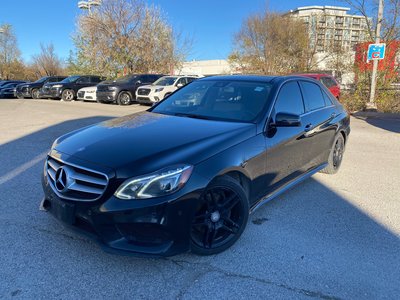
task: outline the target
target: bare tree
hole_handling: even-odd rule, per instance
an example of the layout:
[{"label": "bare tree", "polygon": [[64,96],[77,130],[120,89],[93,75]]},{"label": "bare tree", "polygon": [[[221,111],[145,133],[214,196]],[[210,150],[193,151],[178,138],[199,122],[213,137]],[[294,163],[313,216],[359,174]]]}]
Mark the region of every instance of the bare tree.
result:
[{"label": "bare tree", "polygon": [[[400,39],[400,0],[386,0],[385,2],[384,19],[382,25],[382,31],[381,36],[383,41],[389,42]],[[370,41],[374,41],[375,37],[375,31],[377,20],[376,16],[376,12],[378,9],[378,1],[356,0],[341,0],[348,4],[351,8],[364,17],[367,25],[367,29]]]},{"label": "bare tree", "polygon": [[11,25],[7,24],[3,24],[0,28],[1,29],[0,38],[0,79],[11,79],[15,77],[19,72],[15,73],[16,70],[20,70],[21,65],[20,52],[17,43],[17,39],[14,33]]},{"label": "bare tree", "polygon": [[62,65],[62,61],[55,52],[54,46],[51,43],[47,45],[40,44],[41,51],[39,54],[32,56],[32,68],[37,77],[49,76],[60,75],[63,71]]},{"label": "bare tree", "polygon": [[253,15],[247,18],[242,25],[241,30],[234,36],[234,50],[228,59],[235,69],[241,68],[244,72],[267,74],[280,74],[303,71],[306,68],[307,62],[306,50],[309,42],[308,32],[302,21],[286,16],[265,11],[265,13]]},{"label": "bare tree", "polygon": [[92,9],[90,14],[81,15],[78,20],[77,29],[74,40],[77,51],[71,56],[69,66],[71,71],[90,72],[114,77],[122,72],[130,73],[137,72],[152,72],[167,73],[185,57],[184,48],[178,40],[176,35],[159,8],[146,5],[142,0],[104,0],[101,6]]}]

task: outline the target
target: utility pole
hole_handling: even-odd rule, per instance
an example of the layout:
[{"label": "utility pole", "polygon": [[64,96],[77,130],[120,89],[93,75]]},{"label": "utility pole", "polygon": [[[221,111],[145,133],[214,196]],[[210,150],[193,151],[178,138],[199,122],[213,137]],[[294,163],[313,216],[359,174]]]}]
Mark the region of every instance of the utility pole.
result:
[{"label": "utility pole", "polygon": [[[371,82],[370,97],[369,102],[367,105],[368,108],[376,109],[375,97],[376,87],[377,78],[378,64],[379,60],[373,60],[373,68]],[[375,44],[379,44],[380,42],[381,26],[383,18],[384,4],[384,0],[379,0],[378,15],[376,30],[375,39]]]}]

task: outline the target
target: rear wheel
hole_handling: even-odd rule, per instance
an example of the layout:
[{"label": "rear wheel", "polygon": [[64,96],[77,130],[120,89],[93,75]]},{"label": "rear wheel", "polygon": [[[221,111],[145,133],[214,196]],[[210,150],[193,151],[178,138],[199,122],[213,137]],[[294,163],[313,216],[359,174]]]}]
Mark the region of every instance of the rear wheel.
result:
[{"label": "rear wheel", "polygon": [[344,138],[341,133],[338,133],[338,134],[335,139],[328,159],[328,166],[321,171],[323,173],[329,174],[333,174],[337,173],[341,165],[345,148],[345,145]]},{"label": "rear wheel", "polygon": [[67,89],[62,92],[62,96],[61,99],[65,101],[70,101],[74,100],[75,95],[74,91],[70,89]]},{"label": "rear wheel", "polygon": [[39,99],[39,90],[37,89],[33,89],[31,92],[32,99]]},{"label": "rear wheel", "polygon": [[246,194],[241,186],[233,179],[229,177],[222,177],[213,181],[206,190],[200,200],[191,227],[191,249],[193,253],[201,255],[210,255],[219,253],[227,249],[231,246],[239,239],[247,224],[249,212],[249,206]]},{"label": "rear wheel", "polygon": [[127,105],[131,104],[132,97],[131,96],[129,92],[122,91],[118,96],[117,103],[120,105]]}]

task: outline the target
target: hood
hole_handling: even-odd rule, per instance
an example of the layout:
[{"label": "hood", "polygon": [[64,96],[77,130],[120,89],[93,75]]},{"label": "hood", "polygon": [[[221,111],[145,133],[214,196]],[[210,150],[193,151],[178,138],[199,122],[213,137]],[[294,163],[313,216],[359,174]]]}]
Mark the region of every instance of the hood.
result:
[{"label": "hood", "polygon": [[79,91],[88,92],[96,92],[97,88],[96,86],[91,86],[93,87],[87,87],[79,89],[78,93]]},{"label": "hood", "polygon": [[81,161],[86,161],[93,164],[114,169],[120,179],[149,173],[174,164],[185,163],[194,165],[255,135],[256,131],[256,124],[205,120],[165,115],[148,112],[143,112],[103,122],[65,135],[56,140],[53,146],[55,151],[66,154],[71,159],[75,158]]}]

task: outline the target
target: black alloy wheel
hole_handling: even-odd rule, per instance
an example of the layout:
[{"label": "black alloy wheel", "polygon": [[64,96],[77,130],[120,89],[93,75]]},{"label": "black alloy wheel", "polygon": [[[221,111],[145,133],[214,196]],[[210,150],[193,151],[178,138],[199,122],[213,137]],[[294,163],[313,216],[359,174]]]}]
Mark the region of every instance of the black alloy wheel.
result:
[{"label": "black alloy wheel", "polygon": [[225,176],[213,181],[206,190],[201,198],[192,223],[191,232],[191,249],[193,253],[201,255],[210,255],[219,253],[225,250],[234,244],[239,239],[247,224],[249,213],[249,206],[246,194],[238,182],[229,177]]},{"label": "black alloy wheel", "polygon": [[119,105],[123,105],[123,106],[131,104],[132,97],[131,97],[130,93],[123,91],[118,96],[117,102]]},{"label": "black alloy wheel", "polygon": [[344,138],[341,133],[338,133],[338,134],[335,138],[328,160],[328,166],[321,171],[322,173],[331,174],[336,174],[339,169],[341,165],[345,149],[345,145]]},{"label": "black alloy wheel", "polygon": [[32,99],[39,99],[39,90],[37,89],[33,89],[31,93]]}]

